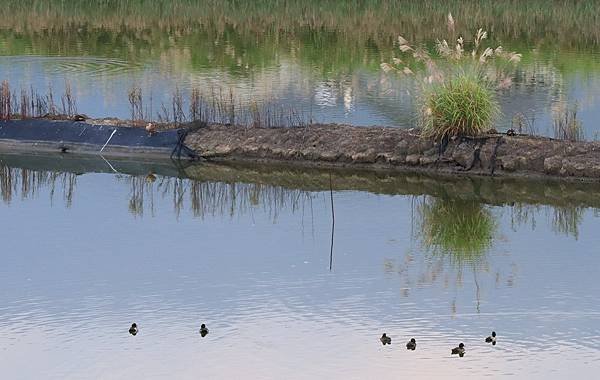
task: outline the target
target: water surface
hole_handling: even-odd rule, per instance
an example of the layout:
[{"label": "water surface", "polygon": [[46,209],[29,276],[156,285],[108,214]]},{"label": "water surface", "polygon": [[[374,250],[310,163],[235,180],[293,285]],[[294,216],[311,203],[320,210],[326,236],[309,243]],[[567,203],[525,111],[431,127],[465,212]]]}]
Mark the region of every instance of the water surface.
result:
[{"label": "water surface", "polygon": [[[159,174],[183,172],[150,164],[155,174],[148,176],[148,164],[111,163],[125,173],[107,173],[113,170],[94,161],[86,167],[96,173],[55,172],[56,159],[3,156],[1,217],[2,251],[0,310],[0,366],[3,377],[19,379],[36,378],[267,378],[395,378],[399,376],[461,378],[497,377],[562,378],[567,375],[587,378],[600,369],[599,353],[600,290],[594,275],[600,263],[596,247],[598,243],[597,186],[543,184],[547,194],[539,193],[535,184],[458,180],[446,183],[420,177],[371,177],[367,174],[332,175],[335,216],[334,250],[330,268],[331,211],[327,172],[296,173],[291,177],[279,172],[208,165],[182,169],[192,179]],[[450,349],[462,341],[468,346],[465,358],[450,357]],[[494,328],[500,335],[494,348],[482,341]],[[407,352],[402,345],[413,336],[418,340],[417,352]],[[549,201],[561,188],[573,195],[557,203]],[[378,337],[385,331],[393,338],[393,345],[382,347]],[[352,190],[352,183],[369,183],[373,191]],[[141,327],[136,338],[126,332],[132,321]],[[198,333],[199,325],[206,322],[211,332],[203,339]],[[478,231],[478,236],[456,236],[452,231]],[[306,186],[277,185],[297,181]]]}]

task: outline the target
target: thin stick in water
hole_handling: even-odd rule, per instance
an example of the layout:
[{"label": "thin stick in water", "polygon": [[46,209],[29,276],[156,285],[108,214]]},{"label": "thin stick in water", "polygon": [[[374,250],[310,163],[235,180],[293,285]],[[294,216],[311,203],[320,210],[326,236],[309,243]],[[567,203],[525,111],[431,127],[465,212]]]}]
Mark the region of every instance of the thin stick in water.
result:
[{"label": "thin stick in water", "polygon": [[331,202],[332,220],[331,237],[330,254],[330,258],[329,269],[331,272],[332,268],[333,250],[334,246],[334,242],[335,220],[335,215],[334,208],[333,195],[332,180],[332,176],[330,172],[329,176],[330,188],[330,198]]}]

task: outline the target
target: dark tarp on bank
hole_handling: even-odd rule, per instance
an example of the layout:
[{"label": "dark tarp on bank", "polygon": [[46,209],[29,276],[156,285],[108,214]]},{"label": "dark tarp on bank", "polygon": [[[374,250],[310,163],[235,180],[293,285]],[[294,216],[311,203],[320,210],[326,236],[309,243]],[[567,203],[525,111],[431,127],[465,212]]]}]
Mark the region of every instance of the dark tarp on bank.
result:
[{"label": "dark tarp on bank", "polygon": [[30,119],[28,120],[16,120],[0,121],[0,148],[7,150],[19,150],[47,152],[72,152],[88,154],[100,154],[104,156],[133,156],[191,158],[196,158],[195,154],[183,144],[186,133],[186,129],[177,129],[158,132],[151,134],[142,128],[95,125],[82,122],[64,120],[58,121],[42,119]]}]

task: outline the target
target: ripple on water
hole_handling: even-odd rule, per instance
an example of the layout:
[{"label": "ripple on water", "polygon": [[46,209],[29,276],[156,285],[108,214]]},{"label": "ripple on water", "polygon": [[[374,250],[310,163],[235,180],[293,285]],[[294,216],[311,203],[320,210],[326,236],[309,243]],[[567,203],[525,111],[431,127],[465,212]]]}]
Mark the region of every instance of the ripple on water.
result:
[{"label": "ripple on water", "polygon": [[137,62],[132,62],[114,58],[94,57],[75,57],[53,56],[6,56],[1,59],[6,62],[10,68],[11,65],[32,66],[39,66],[49,74],[72,78],[79,76],[93,78],[122,75],[137,72],[143,69],[143,65]]}]

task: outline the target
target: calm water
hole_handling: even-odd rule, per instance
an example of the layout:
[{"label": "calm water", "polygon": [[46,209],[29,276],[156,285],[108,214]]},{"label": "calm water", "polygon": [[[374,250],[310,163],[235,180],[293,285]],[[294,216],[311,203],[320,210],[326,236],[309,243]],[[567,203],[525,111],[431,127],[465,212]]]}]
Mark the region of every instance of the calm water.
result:
[{"label": "calm water", "polygon": [[[593,378],[600,370],[600,284],[596,279],[600,263],[600,187],[596,185],[488,179],[449,179],[373,173],[301,171],[275,167],[175,166],[169,162],[108,161],[96,158],[0,155],[0,379],[302,378],[481,378],[485,376],[534,379]],[[264,1],[233,12],[229,3],[168,16],[169,3],[188,4],[188,0],[150,0],[130,15],[109,1],[49,0],[28,8],[26,0],[6,0],[11,6],[0,8],[0,80],[9,80],[13,89],[53,90],[58,100],[68,81],[77,98],[78,110],[91,116],[131,117],[126,93],[133,86],[141,87],[154,115],[177,87],[186,96],[193,87],[234,95],[243,108],[255,103],[295,108],[317,121],[413,127],[415,84],[409,79],[381,72],[379,64],[395,55],[392,42],[397,34],[429,44],[445,30],[446,5],[468,2],[431,1],[404,11],[373,0],[374,7],[307,1],[301,9],[264,11]],[[532,0],[529,11],[483,0],[480,11],[457,17],[459,31],[488,25],[493,43],[523,53],[523,61],[513,74],[513,88],[499,94],[504,116],[497,125],[506,129],[519,112],[536,132],[552,136],[552,113],[564,104],[577,104],[587,139],[596,139],[600,114],[600,37],[595,26],[600,11],[579,1],[577,11],[543,9]],[[450,349],[463,341],[468,351],[464,358],[450,357]],[[412,336],[418,340],[417,351],[408,353],[403,346]],[[482,341],[495,329],[499,343],[492,347]],[[384,331],[393,338],[393,345],[383,347],[378,340]],[[331,194],[335,211],[334,247],[331,252],[332,227]],[[140,333],[132,338],[126,329],[137,321]],[[204,339],[197,333],[203,322],[211,331]],[[43,3],[60,10],[42,11]]]},{"label": "calm water", "polygon": [[[0,370],[3,378],[233,378],[396,378],[404,374],[416,378],[479,378],[483,376],[545,379],[569,376],[589,378],[600,369],[600,287],[595,276],[600,265],[596,184],[577,188],[547,185],[546,195],[527,185],[459,180],[449,185],[418,177],[370,177],[366,174],[334,175],[335,235],[330,269],[331,215],[327,173],[304,173],[311,185],[297,175],[224,167],[202,166],[183,169],[194,180],[160,175],[176,168],[112,162],[113,169],[139,175],[101,173],[113,170],[93,159],[75,171],[91,170],[99,173],[72,174],[52,171],[57,159],[2,156],[0,218],[3,264],[0,268]],[[476,231],[479,237],[455,238],[443,230],[450,223],[460,231]],[[448,352],[461,341],[467,345],[467,355],[459,360]],[[494,328],[500,335],[495,348],[482,341]],[[413,336],[418,340],[417,352],[407,352],[402,345]],[[547,200],[563,190],[573,196],[553,204]],[[391,336],[394,344],[383,347],[378,339],[383,331]],[[126,331],[133,320],[141,326],[136,338]],[[209,336],[201,338],[197,330],[203,321],[210,329]],[[361,183],[372,186],[374,192],[352,190]],[[301,189],[277,185],[284,182],[299,183]],[[434,196],[441,186],[447,195]],[[153,170],[156,178],[140,174]],[[463,211],[452,209],[458,201]]]}]

